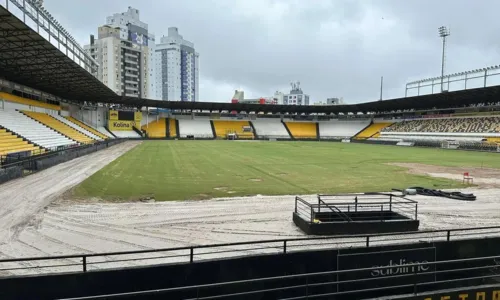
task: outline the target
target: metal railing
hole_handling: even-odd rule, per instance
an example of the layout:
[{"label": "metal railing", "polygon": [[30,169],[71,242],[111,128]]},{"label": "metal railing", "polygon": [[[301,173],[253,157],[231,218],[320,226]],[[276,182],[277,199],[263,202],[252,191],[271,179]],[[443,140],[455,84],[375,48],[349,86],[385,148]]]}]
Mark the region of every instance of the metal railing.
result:
[{"label": "metal railing", "polygon": [[399,274],[381,277],[365,276],[376,270],[380,271],[394,269],[394,266],[376,266],[376,267],[329,271],[252,279],[158,289],[74,298],[65,298],[74,300],[93,299],[113,299],[152,296],[162,296],[167,297],[172,294],[183,295],[182,299],[232,299],[242,296],[259,296],[274,295],[273,299],[291,300],[306,299],[332,299],[332,297],[344,296],[344,299],[363,299],[372,298],[373,294],[392,296],[400,294],[404,296],[412,296],[420,293],[455,287],[465,288],[477,286],[483,284],[495,284],[500,286],[497,280],[500,279],[500,256],[492,256],[407,264],[405,266],[407,271]]},{"label": "metal railing", "polygon": [[[350,222],[371,221],[369,219],[389,221],[384,215],[398,216],[409,219],[418,220],[418,202],[398,195],[382,193],[365,193],[363,194],[348,194],[326,195],[318,195],[316,203],[307,201],[300,197],[295,197],[295,213],[303,219],[309,222],[314,222],[316,217],[322,213],[331,212],[329,217],[322,216],[320,222]],[[358,214],[357,213],[364,213],[373,212],[372,216]]]},{"label": "metal railing", "polygon": [[215,259],[230,258],[263,254],[282,254],[307,250],[328,250],[355,247],[368,247],[386,245],[399,245],[416,241],[423,242],[433,242],[459,240],[481,237],[500,237],[500,226],[474,228],[420,231],[414,232],[339,236],[268,240],[181,247],[114,252],[34,257],[0,259],[0,276],[4,276],[72,272],[86,272],[92,270],[101,270],[115,268],[137,266],[147,266],[177,263],[190,263]]}]

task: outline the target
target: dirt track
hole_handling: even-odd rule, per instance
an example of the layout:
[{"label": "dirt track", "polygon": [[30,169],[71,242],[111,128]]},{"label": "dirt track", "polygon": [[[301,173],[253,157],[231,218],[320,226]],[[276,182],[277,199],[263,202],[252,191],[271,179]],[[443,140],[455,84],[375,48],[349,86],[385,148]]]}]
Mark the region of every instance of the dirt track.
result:
[{"label": "dirt track", "polygon": [[[7,243],[14,237],[29,223],[33,225],[40,221],[40,214],[37,214],[66,190],[76,185],[121,155],[137,145],[140,142],[125,142],[97,152],[55,166],[35,174],[22,178],[11,181],[0,186],[0,243]],[[34,215],[38,216],[33,219]]]},{"label": "dirt track", "polygon": [[407,168],[409,173],[413,174],[444,178],[460,181],[462,181],[464,172],[468,172],[473,178],[473,183],[479,187],[484,188],[500,188],[500,169],[471,167],[450,167],[430,165],[415,163],[391,163],[391,165]]}]

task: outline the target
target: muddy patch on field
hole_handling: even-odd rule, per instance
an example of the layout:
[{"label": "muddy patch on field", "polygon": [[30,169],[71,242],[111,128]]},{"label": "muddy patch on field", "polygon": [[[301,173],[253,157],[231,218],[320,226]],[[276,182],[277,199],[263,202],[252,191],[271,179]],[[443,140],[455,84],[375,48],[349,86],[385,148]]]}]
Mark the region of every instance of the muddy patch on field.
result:
[{"label": "muddy patch on field", "polygon": [[473,184],[483,188],[495,188],[500,187],[500,169],[471,167],[451,167],[439,166],[416,163],[389,163],[389,165],[407,168],[410,174],[425,175],[433,177],[451,179],[463,182],[464,173],[468,172],[471,177],[473,177]]}]

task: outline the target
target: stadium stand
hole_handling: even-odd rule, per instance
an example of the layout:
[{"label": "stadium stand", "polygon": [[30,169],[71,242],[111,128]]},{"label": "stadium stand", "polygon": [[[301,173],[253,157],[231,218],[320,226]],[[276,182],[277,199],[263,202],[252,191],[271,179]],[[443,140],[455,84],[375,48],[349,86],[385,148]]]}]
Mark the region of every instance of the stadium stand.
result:
[{"label": "stadium stand", "polygon": [[20,137],[10,132],[3,128],[0,128],[0,156],[13,153],[20,152],[31,151],[32,154],[39,154],[41,148],[24,140]]},{"label": "stadium stand", "polygon": [[0,110],[0,126],[1,126],[18,135],[33,143],[48,149],[56,147],[76,145],[76,142],[40,123],[17,111],[6,111]]},{"label": "stadium stand", "polygon": [[117,137],[122,138],[141,138],[141,136],[136,132],[132,130],[130,131],[123,131],[116,130],[110,132]]},{"label": "stadium stand", "polygon": [[110,138],[115,138],[116,136],[114,135],[103,126],[100,126],[96,128],[99,132],[109,137]]},{"label": "stadium stand", "polygon": [[280,119],[268,119],[261,118],[251,121],[255,129],[256,133],[259,138],[282,138],[289,139],[290,137],[286,129]]},{"label": "stadium stand", "polygon": [[393,123],[386,122],[383,122],[379,123],[373,123],[368,127],[367,127],[362,131],[358,133],[354,138],[359,139],[376,138],[380,136],[380,131],[385,128],[391,125]]},{"label": "stadium stand", "polygon": [[43,113],[27,111],[22,111],[25,115],[39,122],[65,136],[78,142],[84,144],[88,144],[96,141],[80,132],[51,116],[47,114]]},{"label": "stadium stand", "polygon": [[320,135],[320,139],[339,138],[350,138],[354,136],[365,128],[370,124],[371,120],[364,120],[360,121],[356,120],[357,121],[328,121],[318,122]]},{"label": "stadium stand", "polygon": [[80,121],[75,118],[71,117],[66,117],[68,120],[81,127],[92,133],[97,136],[104,140],[110,138],[109,133],[105,134],[104,134],[88,125]]},{"label": "stadium stand", "polygon": [[[215,129],[216,137],[221,138],[227,138],[228,134],[235,134],[240,139],[253,139],[254,137],[249,121],[221,120],[214,120],[213,123]],[[249,128],[249,131],[245,131],[245,128]]]},{"label": "stadium stand", "polygon": [[469,118],[459,118],[437,119],[427,119],[411,120],[394,123],[394,124],[383,129],[382,132],[418,132],[441,133],[479,133],[483,134],[490,133],[500,133],[500,117],[473,117]]},{"label": "stadium stand", "polygon": [[166,137],[167,127],[167,119],[165,118],[160,118],[157,120],[155,120],[149,123],[142,126],[141,129],[145,131],[146,131],[148,137],[151,138],[164,138]]},{"label": "stadium stand", "polygon": [[51,110],[60,111],[61,107],[57,105],[50,104],[43,102],[35,100],[25,98],[10,94],[4,92],[0,92],[0,98],[4,99],[4,100],[8,101],[25,105],[29,107],[33,106]]},{"label": "stadium stand", "polygon": [[317,138],[316,127],[316,123],[310,122],[285,122],[285,124],[290,132],[293,138],[300,139],[315,139]]},{"label": "stadium stand", "polygon": [[176,120],[171,118],[168,119],[169,129],[169,137],[175,138],[176,136],[177,138],[177,129]]},{"label": "stadium stand", "polygon": [[79,132],[94,140],[100,141],[104,140],[102,138],[83,128],[78,125],[59,115],[52,115],[52,117],[74,129]]},{"label": "stadium stand", "polygon": [[[179,127],[179,133],[181,138],[185,138],[189,136],[192,136],[196,138],[214,138],[213,133],[209,119],[178,119]],[[171,131],[176,128],[170,127]]]}]

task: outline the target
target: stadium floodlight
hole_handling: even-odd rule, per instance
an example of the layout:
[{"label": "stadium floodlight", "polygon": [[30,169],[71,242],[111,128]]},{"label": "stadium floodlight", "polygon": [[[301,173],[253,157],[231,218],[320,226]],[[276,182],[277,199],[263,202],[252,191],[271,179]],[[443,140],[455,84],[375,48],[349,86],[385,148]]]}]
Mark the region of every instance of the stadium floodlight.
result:
[{"label": "stadium floodlight", "polygon": [[445,59],[446,37],[450,35],[450,31],[447,27],[443,26],[442,26],[438,28],[439,37],[440,36],[441,37],[443,42],[442,51],[442,55],[441,74],[441,92],[443,92],[443,80],[444,76],[445,60]]}]

